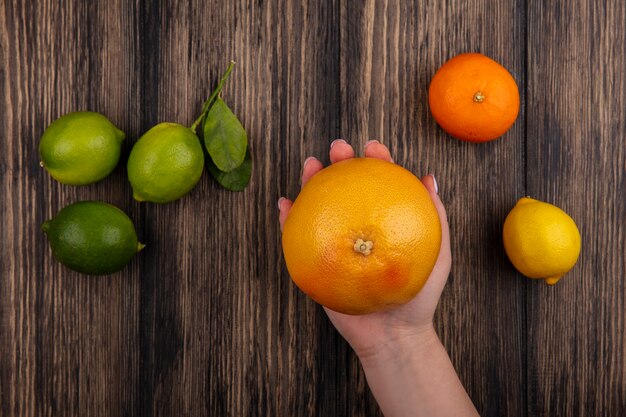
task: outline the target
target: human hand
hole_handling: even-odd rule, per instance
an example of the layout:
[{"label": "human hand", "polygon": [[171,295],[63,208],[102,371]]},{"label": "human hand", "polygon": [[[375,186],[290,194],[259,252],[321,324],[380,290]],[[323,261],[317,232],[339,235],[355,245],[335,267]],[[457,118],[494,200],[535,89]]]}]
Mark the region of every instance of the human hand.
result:
[{"label": "human hand", "polygon": [[[427,175],[421,179],[433,200],[441,221],[442,235],[441,247],[437,261],[431,274],[425,285],[414,299],[405,304],[392,309],[359,316],[346,315],[325,308],[326,313],[336,328],[349,343],[363,362],[381,355],[393,355],[398,352],[403,352],[407,346],[416,346],[437,338],[433,326],[433,316],[450,271],[451,259],[449,231],[445,209],[437,193],[437,185],[433,175]],[[331,144],[330,155],[331,164],[354,157],[354,149],[343,140],[336,140]],[[365,146],[365,156],[393,162],[388,148],[376,141],[370,141]],[[302,186],[324,166],[315,157],[310,157],[305,160],[302,172]],[[280,213],[279,220],[282,228],[293,203],[289,199],[281,198],[278,203]]]}]

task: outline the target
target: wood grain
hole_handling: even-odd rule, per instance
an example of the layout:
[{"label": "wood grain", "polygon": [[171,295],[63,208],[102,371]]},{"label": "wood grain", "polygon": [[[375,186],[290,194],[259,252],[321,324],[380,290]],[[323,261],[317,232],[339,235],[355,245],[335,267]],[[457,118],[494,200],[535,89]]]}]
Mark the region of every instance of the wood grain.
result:
[{"label": "wood grain", "polygon": [[623,28],[626,23],[626,5],[619,1],[558,1],[547,5],[543,2],[529,1],[528,72],[528,195],[560,206],[576,220],[582,236],[582,252],[577,266],[556,287],[532,286],[529,291],[528,394],[529,411],[532,415],[554,416],[622,415],[626,409],[626,369],[625,294],[626,248],[624,244],[626,212],[626,154],[624,149],[626,104],[625,53],[626,38]]},{"label": "wood grain", "polygon": [[[358,9],[349,2],[342,4],[342,132],[361,148],[366,139],[379,139],[390,147],[397,161],[420,176],[433,171],[439,181],[442,198],[447,207],[453,239],[453,270],[436,319],[438,331],[463,382],[482,415],[512,415],[525,413],[524,363],[525,359],[524,282],[514,279],[501,245],[500,230],[504,217],[516,199],[524,193],[524,131],[523,116],[502,140],[479,146],[462,143],[449,137],[436,125],[427,108],[427,91],[430,80],[439,66],[458,53],[470,51],[482,52],[501,62],[511,71],[524,92],[524,49],[515,47],[524,42],[523,2],[442,2],[438,4],[382,2],[367,1]],[[363,384],[357,361],[352,360],[352,381]],[[369,407],[375,408],[373,399],[367,396]]]},{"label": "wood grain", "polygon": [[[356,357],[317,305],[305,297],[290,281],[282,257],[276,207],[278,196],[297,196],[302,161],[311,154],[328,163],[328,144],[338,136],[350,141],[361,152],[365,141],[376,138],[389,146],[396,161],[417,174],[435,173],[451,225],[454,265],[436,316],[437,329],[463,382],[482,416],[614,416],[626,411],[625,271],[626,169],[625,139],[626,87],[624,78],[626,6],[618,0],[410,1],[367,0],[363,1],[188,2],[135,0],[42,2],[6,0],[0,4],[0,169],[3,197],[0,201],[0,416],[381,416]],[[222,96],[246,126],[254,160],[253,182],[242,194],[223,190],[206,173],[190,195],[166,206],[133,202],[124,164],[133,143],[150,127],[165,120],[190,125],[230,59],[238,63]],[[519,119],[503,139],[479,146],[454,141],[435,124],[427,105],[427,87],[436,69],[456,53],[479,51],[504,64],[517,80],[523,104]],[[146,248],[125,270],[108,277],[90,278],[71,272],[53,259],[39,225],[69,203],[87,199],[103,200],[121,207],[134,221]],[[574,270],[554,288],[521,277],[507,261],[500,238],[503,219],[519,197],[527,194],[559,205],[575,217],[583,236],[583,255]],[[105,181],[86,187],[63,187],[39,167],[37,144],[47,124],[66,112],[87,109],[102,112],[127,134],[120,166]]]},{"label": "wood grain", "polygon": [[2,24],[3,134],[2,144],[3,188],[2,211],[3,215],[2,254],[4,261],[1,283],[2,313],[0,331],[2,366],[2,412],[3,416],[48,415],[79,415],[89,410],[106,415],[123,415],[137,401],[132,388],[121,382],[136,380],[139,288],[140,278],[138,264],[134,263],[122,273],[106,278],[86,278],[69,271],[53,260],[39,226],[66,205],[79,200],[98,199],[118,205],[136,219],[138,213],[128,199],[129,188],[122,169],[118,169],[106,182],[90,187],[67,187],[55,182],[40,168],[37,147],[40,136],[46,125],[62,114],[73,110],[92,109],[105,113],[126,132],[139,128],[132,115],[138,110],[135,65],[136,51],[133,39],[136,13],[129,4],[114,2],[103,4],[77,2],[58,7],[56,2],[3,2],[0,13]]},{"label": "wood grain", "polygon": [[219,188],[207,175],[186,199],[164,206],[146,205],[143,210],[144,229],[155,250],[143,254],[140,343],[141,361],[138,415],[192,415],[203,410],[210,415],[314,415],[335,405],[336,401],[321,401],[334,385],[336,362],[319,358],[319,347],[338,340],[318,307],[299,293],[289,280],[281,258],[276,202],[282,193],[296,194],[299,187],[298,175],[304,155],[325,149],[323,141],[334,136],[336,54],[332,54],[335,32],[320,29],[338,26],[334,4],[319,6],[313,3],[269,2],[251,8],[248,2],[212,5],[205,11],[198,2],[197,10],[172,1],[157,9],[148,1],[144,10],[149,32],[142,41],[144,64],[150,69],[145,75],[143,96],[152,121],[167,120],[190,123],[231,59],[238,63],[223,96],[248,129],[254,161],[254,180],[243,193],[230,193]]}]

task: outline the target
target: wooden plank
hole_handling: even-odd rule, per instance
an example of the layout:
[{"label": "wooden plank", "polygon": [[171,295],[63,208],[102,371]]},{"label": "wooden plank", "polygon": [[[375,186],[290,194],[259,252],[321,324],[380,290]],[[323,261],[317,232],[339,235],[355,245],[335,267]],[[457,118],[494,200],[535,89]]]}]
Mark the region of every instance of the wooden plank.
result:
[{"label": "wooden plank", "polygon": [[136,345],[139,265],[136,261],[124,271],[107,278],[89,278],[73,273],[53,260],[39,225],[66,205],[79,200],[100,199],[117,205],[136,219],[138,214],[128,198],[129,190],[122,166],[100,184],[84,187],[69,187],[57,183],[39,167],[38,141],[46,126],[54,119],[69,111],[92,109],[106,114],[114,123],[127,132],[137,127],[134,116],[137,111],[134,28],[132,4],[115,1],[104,4],[8,1],[4,3],[0,12],[1,22],[3,99],[2,124],[7,140],[2,140],[3,194],[1,208],[3,213],[1,298],[0,351],[2,371],[0,375],[2,414],[8,416],[82,415],[86,409],[93,415],[120,415],[132,410],[136,397],[131,386],[124,386],[120,381],[134,380],[137,366]]},{"label": "wooden plank", "polygon": [[[300,6],[267,4],[257,10],[243,3],[226,8],[216,5],[206,9],[199,3],[186,10],[172,2],[158,9],[150,2],[106,6],[70,3],[58,10],[46,2],[37,7],[14,4],[3,10],[3,45],[17,45],[2,58],[14,72],[3,73],[3,85],[15,85],[2,102],[8,106],[4,118],[16,114],[18,120],[8,120],[9,134],[28,137],[29,143],[6,142],[3,155],[18,155],[2,164],[11,175],[3,177],[7,191],[17,193],[5,202],[9,220],[2,233],[13,243],[3,247],[4,288],[9,295],[2,303],[3,357],[11,358],[2,367],[2,411],[7,415],[89,414],[170,414],[171,410],[214,415],[318,413],[341,405],[316,394],[318,386],[336,394],[333,358],[317,364],[318,346],[338,340],[320,320],[323,313],[292,286],[282,265],[275,202],[284,193],[295,195],[302,156],[325,149],[324,139],[334,136],[336,53],[336,31],[322,29],[337,27],[336,6],[320,7],[304,3]],[[105,183],[83,188],[63,187],[39,170],[36,148],[39,136],[48,122],[68,111],[89,107],[104,112],[129,133],[124,159],[133,141],[145,130],[162,119],[189,123],[211,85],[231,57],[240,62],[225,96],[247,126],[255,158],[255,180],[247,191],[238,195],[219,189],[207,176],[188,198],[167,206],[141,206],[131,201],[123,165]],[[85,198],[98,198],[117,204],[138,220],[141,238],[149,245],[132,267],[111,278],[86,279],[54,263],[37,228],[40,222],[68,203]],[[322,369],[328,381],[318,380],[316,368]],[[273,176],[276,167],[289,175]]]},{"label": "wooden plank", "polygon": [[[0,238],[0,416],[99,415],[342,415],[361,416],[380,415],[356,358],[322,311],[291,284],[282,259],[275,203],[279,195],[297,196],[301,163],[308,154],[327,162],[328,143],[339,135],[361,148],[367,139],[378,139],[390,146],[396,161],[418,174],[435,172],[448,210],[453,236],[454,268],[436,317],[437,328],[467,389],[483,415],[617,415],[626,408],[625,270],[626,158],[624,147],[626,6],[617,0],[481,2],[338,2],[160,2],[24,2],[8,0],[0,6],[0,143],[0,179],[2,186]],[[247,128],[255,164],[253,181],[243,193],[225,192],[206,173],[195,190],[178,202],[161,206],[133,202],[124,164],[131,146],[146,129],[163,120],[190,124],[231,58],[238,63],[223,96]],[[437,127],[427,107],[427,88],[434,71],[449,58],[464,51],[481,51],[505,65],[518,81],[524,105],[518,122],[502,140],[478,146],[457,142]],[[124,271],[109,277],[89,278],[73,273],[53,260],[39,224],[73,201],[97,199],[115,204],[131,215],[147,248]],[[583,254],[577,267],[554,288],[522,278],[506,260],[500,236],[503,219],[519,197],[525,194],[560,205],[573,216],[583,233]],[[37,146],[45,126],[65,112],[90,108],[104,113],[128,134],[119,168],[105,181],[86,187],[67,187],[52,180],[39,166]]]},{"label": "wooden plank", "polygon": [[[341,133],[360,149],[368,139],[378,139],[389,146],[396,161],[417,174],[435,173],[439,181],[442,198],[448,210],[452,236],[453,270],[436,317],[437,329],[465,386],[483,416],[524,415],[525,411],[525,283],[516,278],[507,261],[501,242],[501,226],[509,209],[524,192],[524,112],[511,130],[501,139],[488,144],[474,145],[460,142],[448,136],[434,122],[427,105],[427,91],[432,75],[446,60],[461,52],[482,52],[500,62],[512,72],[523,95],[525,65],[524,2],[397,2],[372,0],[363,2],[341,2]],[[344,382],[349,388],[349,415],[375,415],[376,405],[365,385],[358,361],[352,357]]]},{"label": "wooden plank", "polygon": [[334,3],[298,2],[266,2],[253,5],[247,2],[214,2],[206,7],[202,1],[186,5],[172,1],[162,3],[144,2],[141,12],[145,31],[141,41],[144,68],[142,99],[149,116],[144,115],[143,129],[159,121],[174,121],[190,124],[231,58],[238,63],[222,95],[247,128],[254,161],[254,174],[250,186],[240,194],[221,189],[207,174],[190,194],[172,205],[144,205],[144,228],[149,247],[143,255],[141,294],[141,365],[137,415],[333,415],[338,402],[334,396],[325,402],[324,395],[342,395],[334,379],[335,361],[317,359],[326,354],[326,343],[335,343],[338,336],[320,328],[323,312],[292,285],[282,261],[276,205],[279,195],[295,196],[299,187],[299,171],[305,155],[321,153],[335,133],[337,54],[337,17]]},{"label": "wooden plank", "polygon": [[528,407],[531,415],[554,416],[622,415],[626,409],[626,309],[624,221],[626,217],[626,152],[624,148],[624,117],[626,113],[625,44],[626,6],[623,1],[563,1],[547,2],[528,0],[528,194],[536,198],[555,204],[570,214],[578,224],[583,239],[581,256],[575,268],[553,288],[537,283],[532,286],[528,312],[529,334],[528,382],[529,386]]}]

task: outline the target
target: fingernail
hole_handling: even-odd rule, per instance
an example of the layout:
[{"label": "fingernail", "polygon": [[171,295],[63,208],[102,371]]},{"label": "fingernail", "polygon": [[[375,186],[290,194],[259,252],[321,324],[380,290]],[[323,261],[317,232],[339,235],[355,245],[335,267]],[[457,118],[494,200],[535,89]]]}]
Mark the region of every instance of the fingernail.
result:
[{"label": "fingernail", "polygon": [[280,197],[278,200],[278,209],[280,212],[282,203],[285,199],[285,197]]},{"label": "fingernail", "polygon": [[306,158],[303,164],[303,170],[304,170],[306,166],[310,161],[318,159],[316,157],[312,156]]},{"label": "fingernail", "polygon": [[300,175],[300,183],[302,183],[302,178],[304,174],[307,164],[312,161],[318,159],[313,156],[309,156],[311,157],[307,157],[303,163],[302,170],[301,168]]},{"label": "fingernail", "polygon": [[436,193],[438,194],[439,193],[439,189],[437,181],[434,175],[435,174],[429,174],[432,178]]},{"label": "fingernail", "polygon": [[344,144],[348,144],[347,143],[344,139],[335,139],[330,145],[330,149],[332,149],[335,145],[340,143]]},{"label": "fingernail", "polygon": [[366,142],[365,147],[366,148],[372,144],[376,143],[377,144],[381,143],[377,140],[370,140]]}]

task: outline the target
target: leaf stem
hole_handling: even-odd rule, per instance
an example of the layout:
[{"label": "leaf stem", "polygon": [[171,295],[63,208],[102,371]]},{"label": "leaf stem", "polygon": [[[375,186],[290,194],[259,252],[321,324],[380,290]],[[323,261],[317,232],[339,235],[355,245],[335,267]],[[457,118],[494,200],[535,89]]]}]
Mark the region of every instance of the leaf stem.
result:
[{"label": "leaf stem", "polygon": [[220,93],[225,82],[228,78],[236,62],[231,61],[226,71],[222,77],[218,85],[209,98],[204,104],[203,107],[202,112],[190,127],[190,128],[195,134],[197,127],[208,112],[215,99]]}]

